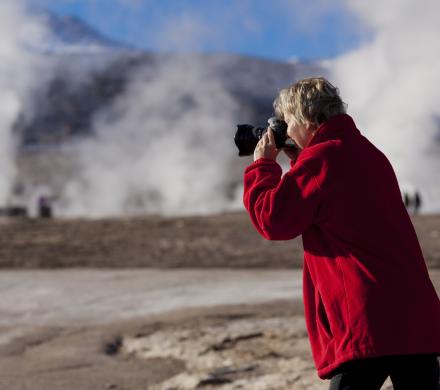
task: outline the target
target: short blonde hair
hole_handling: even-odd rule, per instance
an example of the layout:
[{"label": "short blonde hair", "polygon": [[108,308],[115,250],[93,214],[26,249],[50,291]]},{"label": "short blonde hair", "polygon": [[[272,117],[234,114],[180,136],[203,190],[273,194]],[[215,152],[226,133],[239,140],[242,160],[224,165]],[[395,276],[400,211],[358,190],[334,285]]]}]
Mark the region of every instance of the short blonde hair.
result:
[{"label": "short blonde hair", "polygon": [[346,105],[341,99],[339,95],[339,90],[323,77],[314,77],[301,80],[281,90],[278,95],[273,104],[276,116],[285,121],[285,114],[290,113],[297,124],[305,126],[313,125],[318,126],[333,116],[344,113],[346,113]]}]

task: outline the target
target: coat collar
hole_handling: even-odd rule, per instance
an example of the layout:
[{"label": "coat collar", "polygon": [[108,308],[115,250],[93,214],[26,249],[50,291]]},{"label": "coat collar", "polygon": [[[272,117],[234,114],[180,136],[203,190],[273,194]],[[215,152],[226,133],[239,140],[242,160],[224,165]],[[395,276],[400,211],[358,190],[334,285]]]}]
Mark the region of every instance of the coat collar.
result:
[{"label": "coat collar", "polygon": [[357,129],[355,124],[353,120],[350,115],[344,114],[340,114],[335,116],[334,116],[319,126],[316,132],[312,138],[307,146],[308,147],[325,141],[341,139],[351,135],[359,135],[360,131]]}]

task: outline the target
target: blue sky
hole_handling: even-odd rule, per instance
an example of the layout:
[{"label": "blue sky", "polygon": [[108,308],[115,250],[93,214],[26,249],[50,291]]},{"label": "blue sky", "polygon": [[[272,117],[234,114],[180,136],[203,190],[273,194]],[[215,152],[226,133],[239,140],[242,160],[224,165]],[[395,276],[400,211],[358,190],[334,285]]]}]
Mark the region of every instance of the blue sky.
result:
[{"label": "blue sky", "polygon": [[107,36],[143,49],[166,51],[230,52],[281,60],[296,58],[312,60],[335,57],[358,46],[369,37],[368,29],[348,10],[343,0],[174,0],[28,0],[26,1],[49,9],[60,15],[75,15],[81,18]]}]

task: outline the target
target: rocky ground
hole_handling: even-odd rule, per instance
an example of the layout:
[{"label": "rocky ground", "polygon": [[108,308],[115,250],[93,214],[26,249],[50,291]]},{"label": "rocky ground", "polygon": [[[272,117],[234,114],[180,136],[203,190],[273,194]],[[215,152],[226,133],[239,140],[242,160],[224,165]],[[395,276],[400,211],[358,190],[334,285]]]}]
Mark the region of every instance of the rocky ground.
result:
[{"label": "rocky ground", "polygon": [[[11,390],[59,390],[96,390],[100,389],[129,390],[247,389],[252,390],[328,390],[329,382],[318,379],[311,357],[303,315],[301,302],[292,300],[253,305],[220,306],[181,310],[140,319],[114,323],[110,325],[58,327],[54,326],[38,327],[16,337],[13,342],[0,346],[0,388]],[[391,389],[389,379],[381,389]]]}]

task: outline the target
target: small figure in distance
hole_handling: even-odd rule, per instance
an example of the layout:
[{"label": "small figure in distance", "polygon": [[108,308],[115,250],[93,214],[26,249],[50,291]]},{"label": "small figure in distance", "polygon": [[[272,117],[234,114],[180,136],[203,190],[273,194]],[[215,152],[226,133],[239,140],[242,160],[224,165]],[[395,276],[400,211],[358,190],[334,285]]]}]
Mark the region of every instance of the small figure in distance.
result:
[{"label": "small figure in distance", "polygon": [[422,199],[420,194],[419,191],[416,190],[414,198],[414,210],[415,214],[419,214],[418,213],[422,205]]},{"label": "small figure in distance", "polygon": [[51,200],[49,197],[45,196],[41,195],[38,200],[38,204],[39,218],[47,219],[52,218],[52,209]]}]

